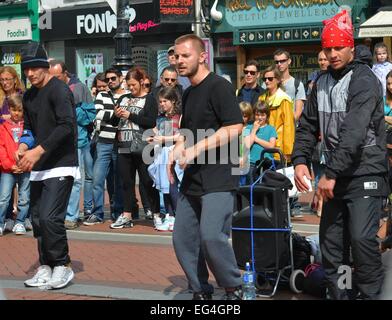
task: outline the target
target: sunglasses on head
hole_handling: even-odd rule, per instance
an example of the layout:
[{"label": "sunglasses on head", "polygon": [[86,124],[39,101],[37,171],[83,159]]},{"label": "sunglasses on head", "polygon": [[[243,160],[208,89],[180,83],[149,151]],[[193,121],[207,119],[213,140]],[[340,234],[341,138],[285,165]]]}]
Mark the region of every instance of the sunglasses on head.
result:
[{"label": "sunglasses on head", "polygon": [[107,77],[105,80],[107,81],[105,82],[113,81],[113,82],[117,80],[117,77],[115,76],[111,77]]},{"label": "sunglasses on head", "polygon": [[165,78],[163,79],[167,82],[171,81],[174,82],[178,80],[175,78]]},{"label": "sunglasses on head", "polygon": [[288,61],[288,59],[284,59],[280,60],[275,60],[275,64],[282,64]]},{"label": "sunglasses on head", "polygon": [[256,75],[256,71],[250,70],[246,70],[244,69],[243,71],[245,75],[247,74],[254,75],[252,76]]},{"label": "sunglasses on head", "polygon": [[264,77],[263,80],[264,82],[268,80],[270,82],[274,81],[272,80],[276,78],[274,77]]}]

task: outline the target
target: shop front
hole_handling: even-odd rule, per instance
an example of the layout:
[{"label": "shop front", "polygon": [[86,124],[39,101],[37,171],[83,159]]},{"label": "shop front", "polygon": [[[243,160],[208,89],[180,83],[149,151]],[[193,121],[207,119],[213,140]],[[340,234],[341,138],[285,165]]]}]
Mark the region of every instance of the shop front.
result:
[{"label": "shop front", "polygon": [[14,67],[21,78],[24,78],[21,71],[21,49],[23,45],[32,40],[39,41],[38,14],[38,6],[37,1],[30,0],[16,4],[15,3],[11,4],[6,2],[0,4],[0,66],[10,66]]},{"label": "shop front", "polygon": [[[52,10],[52,28],[41,31],[42,39],[50,57],[65,61],[70,72],[76,73],[80,80],[90,86],[95,74],[108,68],[112,65],[115,52],[115,44],[113,38],[116,32],[117,24],[116,15],[107,4],[97,4],[61,9]],[[130,18],[130,31],[133,36],[132,43],[132,53],[133,63],[142,67],[153,77],[157,78],[157,62],[159,58],[157,53],[161,50],[165,50],[173,44],[175,39],[182,34],[191,32],[191,24],[159,24],[154,21],[154,9],[152,3],[142,3],[129,6]],[[162,59],[166,59],[165,55]]]},{"label": "shop front", "polygon": [[[368,0],[348,1],[319,0],[309,1],[280,1],[244,0],[228,0],[224,1],[218,1],[217,10],[223,14],[221,21],[213,21],[211,27],[215,44],[216,52],[220,48],[219,43],[231,36],[233,40],[232,45],[237,48],[235,56],[236,78],[234,82],[239,88],[244,64],[248,59],[257,59],[263,68],[273,64],[273,53],[276,49],[281,48],[290,52],[292,57],[291,74],[306,83],[310,74],[318,68],[317,55],[321,48],[320,44],[322,27],[322,21],[331,17],[338,13],[341,8],[345,8],[351,11],[352,18],[355,29],[355,35],[357,39],[358,25],[365,20],[368,4]],[[223,63],[216,60],[217,64]],[[218,71],[219,66],[215,66]]]}]

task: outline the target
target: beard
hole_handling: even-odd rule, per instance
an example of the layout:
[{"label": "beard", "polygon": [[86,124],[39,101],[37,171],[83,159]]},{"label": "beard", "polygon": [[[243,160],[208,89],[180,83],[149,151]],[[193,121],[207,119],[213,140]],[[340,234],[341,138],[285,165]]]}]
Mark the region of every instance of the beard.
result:
[{"label": "beard", "polygon": [[187,68],[186,72],[182,74],[180,73],[181,76],[188,77],[192,77],[196,74],[197,74],[199,68],[199,64],[195,63],[197,64],[191,65]]},{"label": "beard", "polygon": [[117,84],[119,85],[113,85],[109,86],[109,88],[111,91],[115,91],[119,89],[121,87],[121,83]]}]

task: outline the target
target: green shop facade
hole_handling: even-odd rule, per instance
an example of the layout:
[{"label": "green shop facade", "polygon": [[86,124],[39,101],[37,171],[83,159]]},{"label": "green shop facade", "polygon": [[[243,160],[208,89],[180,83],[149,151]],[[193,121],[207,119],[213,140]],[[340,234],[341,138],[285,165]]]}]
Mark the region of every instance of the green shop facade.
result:
[{"label": "green shop facade", "polygon": [[318,68],[317,55],[321,48],[321,33],[323,26],[322,21],[334,16],[342,8],[348,9],[351,13],[355,31],[356,43],[364,40],[357,37],[359,25],[364,22],[369,15],[368,10],[368,0],[347,1],[321,0],[218,0],[216,11],[223,13],[214,20],[215,15],[211,14],[211,33],[214,40],[214,46],[215,68],[217,73],[227,76],[236,86],[240,88],[242,72],[245,62],[250,59],[256,59],[261,65],[262,69],[274,63],[273,58],[273,52],[279,48],[287,50],[292,55],[292,63],[290,69],[291,74],[306,83],[310,74]]},{"label": "green shop facade", "polygon": [[21,59],[20,50],[23,45],[30,41],[40,41],[39,19],[38,12],[38,0],[30,0],[14,3],[10,1],[0,2],[0,66],[11,66],[15,68],[19,75],[23,77],[21,73]]}]

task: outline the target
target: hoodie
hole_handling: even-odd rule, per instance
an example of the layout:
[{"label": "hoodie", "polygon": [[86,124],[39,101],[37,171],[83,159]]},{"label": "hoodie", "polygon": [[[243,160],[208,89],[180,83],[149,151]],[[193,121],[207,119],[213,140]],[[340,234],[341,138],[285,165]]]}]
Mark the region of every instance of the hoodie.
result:
[{"label": "hoodie", "polygon": [[12,172],[12,166],[17,165],[14,157],[15,153],[18,149],[20,139],[22,135],[23,129],[23,120],[16,123],[11,120],[7,120],[2,124],[0,126],[0,160],[1,172],[5,172],[9,173]]}]

